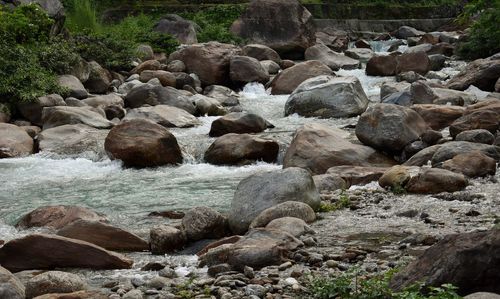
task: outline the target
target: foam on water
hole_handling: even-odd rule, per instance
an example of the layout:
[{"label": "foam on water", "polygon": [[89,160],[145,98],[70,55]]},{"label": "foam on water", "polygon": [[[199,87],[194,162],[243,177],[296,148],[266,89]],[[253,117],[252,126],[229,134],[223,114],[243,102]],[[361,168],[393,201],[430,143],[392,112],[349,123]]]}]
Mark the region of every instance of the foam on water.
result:
[{"label": "foam on water", "polygon": [[367,76],[364,69],[360,69],[348,70],[341,69],[335,73],[339,76],[352,76],[357,77],[360,81],[363,88],[366,94],[371,101],[378,102],[380,101],[380,89],[383,84],[387,82],[393,82],[396,80],[392,77],[387,77]]}]

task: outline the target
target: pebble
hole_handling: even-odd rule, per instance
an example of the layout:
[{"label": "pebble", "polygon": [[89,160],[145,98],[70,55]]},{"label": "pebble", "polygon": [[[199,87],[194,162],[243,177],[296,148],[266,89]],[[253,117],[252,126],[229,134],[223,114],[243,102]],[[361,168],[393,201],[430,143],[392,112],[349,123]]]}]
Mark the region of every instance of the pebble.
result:
[{"label": "pebble", "polygon": [[144,285],[145,283],[145,282],[142,278],[138,277],[135,277],[131,279],[131,282],[134,287],[139,287]]},{"label": "pebble", "polygon": [[245,266],[243,272],[246,277],[250,279],[251,279],[255,277],[255,274],[253,268],[249,267],[250,266]]},{"label": "pebble", "polygon": [[283,271],[291,267],[292,265],[293,264],[289,261],[284,263],[280,265],[279,265],[278,269],[281,271]]},{"label": "pebble", "polygon": [[254,284],[250,284],[245,287],[245,294],[248,296],[256,296],[259,298],[260,298],[264,297],[267,292],[267,289],[263,286]]},{"label": "pebble", "polygon": [[295,278],[289,277],[290,278],[286,278],[284,281],[286,285],[291,286],[295,284],[298,284],[298,282]]},{"label": "pebble", "polygon": [[325,265],[329,268],[336,268],[338,266],[338,262],[337,262],[333,260],[327,260],[325,263]]},{"label": "pebble", "polygon": [[302,241],[305,245],[310,247],[314,246],[318,245],[317,244],[316,240],[312,237],[307,237],[306,239],[305,237]]}]

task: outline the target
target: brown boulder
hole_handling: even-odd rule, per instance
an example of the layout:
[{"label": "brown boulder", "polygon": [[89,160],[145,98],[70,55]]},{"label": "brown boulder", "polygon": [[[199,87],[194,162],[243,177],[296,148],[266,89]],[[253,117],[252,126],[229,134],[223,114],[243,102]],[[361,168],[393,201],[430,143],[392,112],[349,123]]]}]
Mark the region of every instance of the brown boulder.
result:
[{"label": "brown boulder", "polygon": [[170,253],[183,248],[187,241],[186,234],[182,231],[174,227],[165,225],[154,226],[150,231],[150,245],[152,254],[160,254]]},{"label": "brown boulder", "polygon": [[90,93],[105,94],[110,87],[112,80],[113,82],[113,77],[111,73],[96,62],[94,61],[89,62],[90,70],[90,75],[88,80],[84,84],[84,85]]},{"label": "brown boulder", "polygon": [[124,230],[99,221],[77,220],[65,226],[57,232],[57,235],[69,238],[85,241],[99,246],[109,250],[120,251],[144,251],[149,249],[149,245],[146,241],[134,234]]},{"label": "brown boulder", "polygon": [[88,287],[87,283],[80,276],[76,274],[63,272],[59,271],[49,271],[36,275],[28,280],[26,284],[26,298],[32,298],[46,294],[57,293],[70,293],[87,289]]},{"label": "brown boulder", "polygon": [[132,74],[140,74],[144,71],[149,70],[158,70],[161,68],[161,64],[159,61],[155,60],[148,60],[143,62],[137,66],[132,70],[131,71]]},{"label": "brown boulder", "polygon": [[419,104],[409,107],[420,115],[432,129],[437,130],[441,130],[451,125],[454,121],[462,116],[465,112],[465,108],[460,106],[439,105],[431,104]]},{"label": "brown boulder", "polygon": [[348,165],[355,166],[377,166],[384,167],[391,166],[396,163],[390,158],[367,146],[352,143],[344,139],[347,133],[338,129],[334,129],[320,124],[307,124],[297,130],[291,143],[285,155],[283,163],[283,168],[292,167],[300,167],[308,170],[314,174],[323,174],[330,168],[336,166]]},{"label": "brown boulder", "polygon": [[473,85],[482,90],[487,91],[494,91],[496,82],[500,76],[500,60],[478,59],[467,65],[466,69],[461,72],[454,77],[447,83],[447,87],[452,89],[461,90],[465,90]]},{"label": "brown boulder", "polygon": [[28,135],[25,130],[15,125],[4,123],[0,123],[0,158],[10,158],[26,156],[34,153],[34,143],[33,138]]},{"label": "brown boulder", "polygon": [[0,267],[0,298],[11,299],[25,299],[25,287],[21,281],[14,275],[9,271],[1,266]]},{"label": "brown boulder", "polygon": [[230,78],[232,82],[243,85],[247,83],[254,82],[267,83],[271,77],[269,75],[258,60],[252,57],[244,56],[233,56],[230,60]]},{"label": "brown boulder", "polygon": [[105,148],[108,155],[111,159],[118,159],[123,161],[125,166],[136,167],[152,167],[170,164],[181,164],[183,160],[181,151],[176,139],[167,129],[155,123],[146,120],[136,119],[122,123],[111,130],[105,140]]},{"label": "brown boulder", "polygon": [[346,69],[346,70],[355,69],[359,68],[360,64],[359,60],[357,60],[339,53],[335,52],[323,44],[317,44],[305,50],[305,60],[316,60],[322,62],[333,70]]},{"label": "brown boulder", "polygon": [[279,150],[279,144],[272,140],[268,140],[248,134],[236,134],[230,133],[217,138],[207,150],[205,153],[204,159],[209,163],[217,165],[235,165],[248,164],[258,160],[262,160],[269,163],[274,162],[277,158]]},{"label": "brown boulder", "polygon": [[61,106],[66,106],[66,104],[61,96],[57,94],[52,94],[37,98],[37,99],[32,102],[28,103],[21,103],[17,105],[18,110],[24,118],[25,118],[35,125],[40,126],[42,125],[42,111],[44,107]]},{"label": "brown boulder", "polygon": [[17,222],[16,227],[24,229],[35,227],[50,227],[55,229],[59,229],[75,221],[80,220],[107,222],[106,218],[87,208],[76,206],[59,205],[57,206],[46,206],[38,208],[25,215]]},{"label": "brown boulder", "polygon": [[140,73],[139,81],[146,83],[151,80],[155,78],[159,80],[162,85],[163,86],[167,86],[176,87],[176,77],[170,72],[162,70],[145,70]]},{"label": "brown boulder", "polygon": [[489,175],[495,175],[496,171],[496,160],[492,158],[487,156],[479,151],[470,152],[456,155],[451,159],[444,162],[441,167],[448,170],[458,173],[461,173],[468,177],[474,178],[477,177],[483,177]]},{"label": "brown boulder", "polygon": [[203,239],[215,239],[225,237],[229,230],[227,220],[222,214],[208,207],[197,207],[187,211],[182,220],[182,227],[187,236],[188,240],[195,241]]},{"label": "brown boulder", "polygon": [[63,293],[47,294],[35,297],[34,299],[108,299],[109,295],[99,291],[77,291],[79,292],[67,293]]},{"label": "brown boulder", "polygon": [[0,248],[0,262],[3,266],[11,271],[15,272],[34,269],[74,268],[105,269],[127,269],[131,268],[133,261],[119,254],[109,251],[90,243],[53,235],[37,234],[33,234],[22,238],[9,241],[4,246]]},{"label": "brown boulder", "polygon": [[242,55],[252,57],[260,61],[269,60],[273,61],[279,65],[280,65],[282,61],[278,53],[274,50],[267,46],[258,44],[251,44],[244,46],[242,49]]},{"label": "brown boulder", "polygon": [[300,63],[286,69],[277,75],[271,82],[272,92],[273,95],[286,94],[290,94],[303,82],[308,79],[322,75],[331,75],[332,73],[331,69],[322,62],[313,60]]},{"label": "brown boulder", "polygon": [[385,172],[389,168],[385,167],[356,166],[336,166],[328,169],[327,174],[336,175],[342,178],[347,184],[352,185],[364,185],[369,183],[373,181],[377,181]]},{"label": "brown boulder", "polygon": [[396,57],[391,55],[386,56],[375,56],[369,59],[366,66],[366,74],[370,76],[392,76],[396,74],[397,62]]},{"label": "brown boulder", "polygon": [[493,135],[500,127],[500,114],[494,111],[488,110],[479,110],[463,116],[455,120],[450,126],[450,135],[454,138],[460,133],[465,131],[479,129],[484,129],[490,131]]},{"label": "brown boulder", "polygon": [[464,175],[455,173],[444,169],[431,168],[427,169],[422,169],[420,173],[410,179],[406,186],[407,191],[413,193],[432,194],[444,192],[453,192],[463,190],[468,184],[467,180]]},{"label": "brown boulder", "polygon": [[210,137],[218,137],[230,133],[235,133],[239,134],[248,133],[259,133],[265,131],[269,126],[270,128],[274,127],[261,117],[255,114],[246,113],[238,112],[233,112],[235,113],[230,113],[212,122],[211,127],[209,134]]},{"label": "brown boulder", "polygon": [[396,75],[404,72],[413,71],[419,74],[424,75],[429,71],[431,66],[430,61],[426,53],[420,52],[415,53],[407,53],[397,56],[396,57],[397,64],[396,71]]}]

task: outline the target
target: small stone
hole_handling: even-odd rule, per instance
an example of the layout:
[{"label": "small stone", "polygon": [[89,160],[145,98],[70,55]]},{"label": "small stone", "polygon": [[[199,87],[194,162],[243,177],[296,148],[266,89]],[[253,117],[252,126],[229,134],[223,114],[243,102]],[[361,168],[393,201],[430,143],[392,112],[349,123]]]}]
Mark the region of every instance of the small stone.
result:
[{"label": "small stone", "polygon": [[141,268],[142,271],[159,271],[165,268],[165,264],[158,262],[150,262]]},{"label": "small stone", "polygon": [[469,211],[465,214],[466,216],[475,217],[481,215],[481,213],[475,210],[471,210]]},{"label": "small stone", "polygon": [[279,265],[278,269],[281,271],[283,271],[291,267],[292,265],[293,264],[289,261],[284,263],[280,265]]},{"label": "small stone", "polygon": [[349,268],[349,265],[341,263],[337,265],[337,268],[342,271],[346,271],[349,270],[350,266]]},{"label": "small stone", "polygon": [[286,285],[291,286],[295,284],[298,284],[298,282],[295,278],[289,277],[290,278],[286,278],[284,281]]},{"label": "small stone", "polygon": [[258,296],[256,297],[261,298],[267,293],[267,289],[264,287],[260,285],[252,284],[248,285],[247,285],[244,290],[245,290],[245,294],[248,296]]},{"label": "small stone", "polygon": [[317,264],[322,263],[323,259],[323,256],[320,254],[316,253],[311,253],[308,259],[308,262],[311,264]]},{"label": "small stone", "polygon": [[245,266],[244,268],[244,272],[243,272],[246,277],[250,279],[252,279],[256,276],[255,275],[253,268],[249,267],[250,266]]},{"label": "small stone", "polygon": [[333,260],[327,260],[325,264],[328,268],[336,268],[338,266],[338,262]]},{"label": "small stone", "polygon": [[302,240],[302,241],[305,245],[310,247],[318,245],[317,244],[317,243],[313,237],[308,237]]},{"label": "small stone", "polygon": [[170,284],[168,279],[160,276],[161,277],[156,277],[149,281],[147,284],[148,287],[151,288],[159,290]]},{"label": "small stone", "polygon": [[175,270],[169,267],[165,267],[165,268],[159,271],[158,274],[159,276],[167,278],[176,278],[177,276]]},{"label": "small stone", "polygon": [[137,277],[135,277],[131,279],[131,282],[134,287],[139,287],[145,285],[145,281],[141,278]]}]

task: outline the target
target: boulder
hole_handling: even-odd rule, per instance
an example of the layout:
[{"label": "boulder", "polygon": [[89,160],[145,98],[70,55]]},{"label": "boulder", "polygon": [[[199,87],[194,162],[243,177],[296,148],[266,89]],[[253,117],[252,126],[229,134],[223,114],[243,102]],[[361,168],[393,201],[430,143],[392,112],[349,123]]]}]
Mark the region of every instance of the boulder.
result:
[{"label": "boulder", "polygon": [[57,235],[73,239],[81,240],[91,243],[109,250],[120,251],[145,251],[149,249],[149,245],[146,241],[134,234],[114,226],[98,221],[92,221],[79,219],[65,226],[57,232]]},{"label": "boulder", "polygon": [[302,220],[308,223],[313,223],[316,219],[316,215],[313,209],[307,204],[302,202],[294,201],[287,201],[271,207],[261,212],[250,224],[249,228],[263,227],[267,226],[270,222],[276,219],[284,217],[294,217]]},{"label": "boulder", "polygon": [[439,147],[432,156],[431,163],[432,161],[432,165],[437,165],[437,164],[453,158],[455,156],[459,154],[466,153],[474,151],[480,151],[484,154],[500,162],[500,147],[493,145],[489,145],[485,144],[468,142],[462,141],[453,141],[440,145]]},{"label": "boulder", "polygon": [[394,76],[396,73],[396,69],[398,65],[396,57],[391,55],[386,56],[374,56],[368,60],[366,67],[366,74],[370,76]]},{"label": "boulder", "polygon": [[319,76],[307,80],[300,84],[289,97],[285,105],[285,116],[297,113],[302,116],[311,117],[330,118],[335,117],[352,117],[362,114],[368,106],[369,101],[359,80],[355,77],[345,77]]},{"label": "boulder", "polygon": [[57,94],[53,94],[44,96],[38,98],[32,102],[26,103],[21,103],[17,105],[17,108],[23,117],[35,125],[40,126],[42,125],[42,111],[44,107],[62,106],[66,106],[66,104],[61,96]]},{"label": "boulder", "polygon": [[493,135],[490,131],[483,129],[475,129],[477,130],[472,130],[464,131],[456,135],[455,140],[458,141],[465,141],[477,143],[489,144],[493,144],[495,140],[495,135]]},{"label": "boulder", "polygon": [[355,166],[391,166],[396,162],[373,149],[367,146],[352,143],[344,139],[347,135],[347,133],[338,129],[334,129],[320,124],[307,124],[297,130],[291,143],[285,155],[283,163],[283,168],[292,167],[299,167],[304,168],[315,174],[323,174],[330,168],[334,166],[350,165]]},{"label": "boulder", "polygon": [[316,37],[317,43],[321,43],[327,46],[334,51],[338,52],[342,52],[347,50],[350,42],[350,38],[347,32],[342,30],[339,30],[329,27],[325,28],[317,28],[324,31],[316,31]]},{"label": "boulder", "polygon": [[381,100],[388,96],[389,95],[399,92],[403,92],[405,91],[409,92],[411,88],[411,84],[410,84],[406,82],[386,82],[382,84],[380,94],[380,98]]},{"label": "boulder", "polygon": [[420,81],[416,81],[411,84],[410,91],[412,96],[412,100],[414,104],[433,104],[434,100],[438,98],[438,96],[430,86],[424,81],[418,80]]},{"label": "boulder", "polygon": [[108,155],[112,159],[122,160],[125,166],[132,167],[152,167],[165,165],[182,163],[183,160],[181,150],[174,135],[170,133],[167,129],[153,122],[141,119],[135,119],[120,124],[114,127],[109,133],[105,141],[105,149]]},{"label": "boulder", "polygon": [[234,112],[226,115],[212,122],[210,131],[208,136],[214,137],[218,137],[226,134],[233,133],[241,134],[248,133],[259,133],[264,131],[268,128],[273,128],[274,126],[270,124],[263,118],[255,114],[240,112]]},{"label": "boulder", "polygon": [[285,232],[295,237],[299,237],[308,233],[313,234],[314,232],[307,224],[304,220],[298,218],[292,217],[284,217],[278,218],[273,220],[266,225],[266,229],[276,230]]},{"label": "boulder", "polygon": [[492,158],[487,156],[479,151],[473,151],[463,154],[459,154],[455,156],[451,159],[444,162],[441,166],[443,168],[457,173],[461,173],[466,176],[471,178],[488,176],[489,175],[495,175],[496,171],[496,160]]},{"label": "boulder", "polygon": [[270,75],[275,75],[279,73],[281,69],[279,65],[275,62],[271,60],[263,60],[265,61],[260,61],[260,63],[266,72]]},{"label": "boulder", "polygon": [[196,114],[200,116],[216,116],[227,115],[228,111],[217,99],[206,96],[199,94],[195,94],[190,98],[195,105],[197,110]]},{"label": "boulder", "polygon": [[339,190],[347,189],[350,187],[345,180],[340,177],[340,176],[332,174],[322,174],[320,175],[314,175],[313,178],[315,184],[317,188],[320,193],[330,193],[334,191]]},{"label": "boulder", "polygon": [[113,127],[113,123],[109,121],[101,114],[92,108],[90,107],[81,107],[59,106],[52,107],[45,107],[42,112],[43,129],[45,130],[59,126],[67,125],[82,124],[98,129],[108,129]]},{"label": "boulder", "polygon": [[162,254],[171,253],[175,251],[183,248],[187,241],[187,238],[184,232],[174,227],[165,225],[160,225],[152,228],[150,232],[150,245],[152,254]]},{"label": "boulder", "polygon": [[190,114],[196,114],[196,108],[188,96],[175,88],[169,87],[156,86],[149,84],[143,84],[135,87],[129,92],[125,98],[125,103],[127,107],[134,108],[138,108],[144,105],[149,105],[153,106],[160,105],[167,105],[186,110]]},{"label": "boulder", "polygon": [[89,287],[87,284],[80,276],[75,274],[58,271],[49,271],[37,275],[28,280],[26,284],[26,298],[32,298],[46,294],[57,293],[70,293],[83,290]]},{"label": "boulder", "polygon": [[483,100],[475,104],[467,106],[466,109],[465,114],[470,114],[474,112],[483,111],[491,111],[500,114],[500,98],[498,99],[491,97]]},{"label": "boulder", "polygon": [[84,84],[90,93],[105,94],[109,90],[112,80],[113,82],[113,77],[111,73],[96,62],[94,61],[89,62],[90,69],[90,73],[89,78]]},{"label": "boulder", "polygon": [[176,107],[165,105],[158,105],[156,106],[144,107],[132,109],[129,110],[124,119],[126,121],[136,119],[146,119],[165,127],[177,127],[182,128],[193,127],[202,123],[195,117],[184,110]]},{"label": "boulder", "polygon": [[466,299],[500,299],[500,295],[494,293],[484,292],[477,292],[468,295],[463,298]]},{"label": "boulder", "polygon": [[69,96],[79,99],[83,99],[87,97],[88,97],[88,92],[78,78],[72,75],[63,75],[58,77],[57,81],[60,86],[69,90]]},{"label": "boulder", "polygon": [[419,74],[424,75],[430,70],[430,61],[426,53],[420,52],[415,53],[407,53],[397,56],[396,57],[397,64],[395,74],[399,74],[404,72],[413,71]]},{"label": "boulder", "polygon": [[444,192],[453,192],[463,190],[468,184],[467,180],[464,175],[449,171],[449,170],[434,168],[430,168],[426,169],[422,169],[416,176],[412,176],[405,187],[407,191],[411,193],[434,194]]},{"label": "boulder", "polygon": [[458,106],[443,105],[429,104],[422,104],[418,105],[414,105],[410,107],[412,109],[420,115],[430,127],[435,130],[441,130],[451,125],[454,121],[462,116],[465,112],[465,108]]},{"label": "boulder", "polygon": [[179,16],[174,14],[170,14],[161,18],[154,26],[153,30],[167,35],[171,35],[177,39],[181,44],[194,44],[198,42],[196,28],[196,24],[190,21],[186,20]]},{"label": "boulder", "polygon": [[384,188],[390,189],[399,188],[404,188],[412,177],[418,174],[421,168],[417,167],[399,165],[395,165],[385,171],[378,181],[379,185]]},{"label": "boulder", "polygon": [[408,166],[423,166],[428,164],[428,162],[432,160],[432,158],[442,145],[440,144],[435,144],[437,145],[430,146],[420,151],[414,155],[409,159],[403,163],[403,165]]},{"label": "boulder", "polygon": [[490,110],[479,110],[465,115],[455,120],[450,126],[450,135],[455,138],[459,133],[470,130],[480,129],[484,129],[489,131],[494,134],[500,127],[500,113]]},{"label": "boulder", "polygon": [[179,60],[172,60],[174,61],[170,61],[167,65],[167,71],[174,73],[179,72],[184,72],[186,69],[185,63]]},{"label": "boulder", "polygon": [[176,87],[176,77],[170,72],[162,70],[146,70],[140,73],[140,75],[139,80],[144,83],[146,83],[155,78],[157,78],[163,86],[167,86]]},{"label": "boulder", "polygon": [[413,98],[410,92],[408,91],[403,91],[399,92],[396,92],[389,95],[388,95],[382,99],[381,103],[388,104],[393,104],[403,106],[411,106],[413,103]]},{"label": "boulder", "polygon": [[430,62],[430,69],[433,71],[438,71],[442,69],[445,65],[446,59],[447,59],[445,55],[439,54],[428,55]]},{"label": "boulder", "polygon": [[17,299],[26,299],[25,292],[25,287],[17,277],[1,266],[0,267],[0,298]]},{"label": "boulder", "polygon": [[123,107],[124,105],[124,100],[119,95],[114,93],[109,93],[111,94],[97,96],[93,97],[90,97],[83,100],[81,102],[88,106],[105,109],[109,107],[120,106],[118,107]]},{"label": "boulder", "polygon": [[145,60],[150,60],[154,59],[154,52],[153,48],[149,45],[145,44],[141,44],[136,47],[136,53],[139,58],[144,61]]},{"label": "boulder", "polygon": [[356,127],[356,135],[361,142],[372,147],[389,152],[394,153],[402,151],[407,144],[419,139],[422,134],[426,131],[428,127],[425,121],[412,109],[401,106],[390,104],[377,104],[366,111],[361,116]]},{"label": "boulder", "polygon": [[500,266],[500,230],[495,228],[488,231],[482,232],[476,232],[448,235],[428,249],[415,261],[393,277],[390,282],[390,286],[396,290],[400,290],[415,283],[422,283],[426,286],[430,286],[439,287],[443,284],[448,283],[457,287],[460,295],[468,294],[479,291],[486,292],[500,293],[500,285],[497,283],[500,279],[500,274],[497,270]]},{"label": "boulder", "polygon": [[279,144],[275,141],[262,138],[248,134],[239,134],[229,133],[217,138],[207,150],[204,156],[205,161],[211,164],[220,165],[243,165],[252,163],[261,160],[270,163],[276,161],[279,150]]},{"label": "boulder", "polygon": [[227,44],[223,44],[216,42],[208,42],[210,43],[195,44],[184,47],[173,53],[169,56],[169,61],[176,60],[182,61],[186,66],[186,71],[189,73],[195,73],[199,78],[204,86],[219,84],[224,85],[229,82],[229,66],[231,57],[240,53],[240,49],[233,45]]},{"label": "boulder", "polygon": [[215,99],[224,106],[235,106],[239,105],[239,101],[238,99],[240,95],[235,92],[231,89],[227,87],[218,85],[211,85],[213,86],[209,86],[204,89],[204,95]]},{"label": "boulder", "polygon": [[157,60],[147,60],[143,62],[130,71],[131,74],[138,74],[140,75],[143,71],[150,70],[157,70],[161,69],[161,63]]},{"label": "boulder", "polygon": [[75,156],[79,156],[83,153],[87,152],[96,153],[101,156],[105,156],[104,149],[104,141],[108,133],[108,130],[100,130],[81,124],[74,125],[64,125],[45,130],[37,135],[37,141],[38,147],[41,152],[48,152],[62,155]]},{"label": "boulder", "polygon": [[109,295],[103,292],[95,290],[91,290],[89,291],[80,291],[69,293],[59,293],[47,294],[39,296],[33,299],[108,299]]},{"label": "boulder", "polygon": [[15,125],[4,123],[0,123],[0,158],[12,158],[26,156],[34,153],[34,145],[33,138],[29,136],[27,132],[21,128]]},{"label": "boulder", "polygon": [[274,50],[267,46],[258,44],[248,44],[242,48],[242,55],[252,57],[260,61],[270,60],[280,65],[282,61],[278,53]]},{"label": "boulder", "polygon": [[279,265],[287,260],[288,255],[299,247],[303,246],[302,242],[286,232],[278,230],[261,228],[251,229],[243,238],[232,244],[225,244],[208,250],[208,252],[200,257],[200,266],[210,266],[222,264],[228,264],[234,269],[242,271],[246,265],[255,269],[259,269],[266,266],[275,265]]},{"label": "boulder", "polygon": [[228,226],[226,217],[209,207],[196,207],[186,212],[182,220],[182,228],[186,235],[188,240],[195,241],[203,239],[217,239],[226,236],[228,232]]},{"label": "boulder", "polygon": [[476,103],[477,99],[475,95],[465,92],[450,89],[442,88],[431,88],[438,97],[438,98],[434,100],[434,104],[447,105],[459,105],[457,106],[470,105]]},{"label": "boulder", "polygon": [[375,56],[375,52],[373,50],[366,48],[354,48],[344,51],[345,55],[349,57],[364,63],[367,63],[371,58]]},{"label": "boulder", "polygon": [[305,60],[315,60],[319,61],[323,63],[335,71],[340,69],[344,69],[348,70],[355,69],[359,68],[360,62],[357,60],[336,52],[335,52],[323,44],[317,44],[305,50]]},{"label": "boulder", "polygon": [[392,35],[399,39],[406,39],[410,37],[416,37],[421,36],[425,34],[425,32],[421,31],[409,26],[402,26],[396,30]]},{"label": "boulder", "polygon": [[332,71],[328,66],[321,62],[317,61],[307,61],[305,62],[299,63],[291,67],[286,69],[277,75],[271,82],[272,92],[273,95],[286,94],[291,94],[300,84],[306,80],[317,76],[326,75],[332,75]]},{"label": "boulder", "polygon": [[102,215],[100,215],[90,209],[78,206],[59,205],[55,206],[46,206],[40,207],[23,216],[16,224],[17,228],[25,229],[35,227],[49,227],[55,229],[59,229],[75,221],[80,220],[107,222],[107,219]]},{"label": "boulder", "polygon": [[494,91],[496,82],[500,76],[500,59],[495,60],[485,59],[479,59],[467,64],[466,68],[450,80],[448,82],[446,86],[449,88],[459,90],[466,90],[472,85],[484,91]]},{"label": "boulder", "polygon": [[229,224],[232,231],[237,234],[244,233],[248,228],[252,221],[263,211],[282,202],[289,201],[296,201],[303,202],[309,205],[314,209],[318,208],[320,203],[319,196],[311,176],[305,169],[294,168],[255,174],[241,181],[238,186],[231,204],[231,210],[229,214]]},{"label": "boulder", "polygon": [[247,40],[252,43],[263,44],[275,50],[283,57],[293,59],[302,58],[304,51],[315,43],[315,26],[312,14],[296,0],[252,0],[239,19],[234,22],[231,28],[233,33]]},{"label": "boulder", "polygon": [[262,66],[258,60],[252,57],[244,56],[233,56],[230,60],[230,77],[231,81],[235,83],[240,85],[244,85],[251,82],[259,82],[264,84],[268,82],[270,78],[268,73]]},{"label": "boulder", "polygon": [[387,171],[388,167],[381,167],[359,166],[336,166],[328,169],[327,174],[337,176],[342,178],[349,186],[356,185],[364,185],[377,180]]},{"label": "boulder", "polygon": [[7,242],[4,246],[0,248],[0,264],[11,271],[15,272],[34,269],[75,268],[87,268],[96,270],[105,269],[127,269],[131,268],[133,261],[119,254],[112,252],[106,250],[93,244],[86,242],[53,235],[39,234],[33,234]]}]

